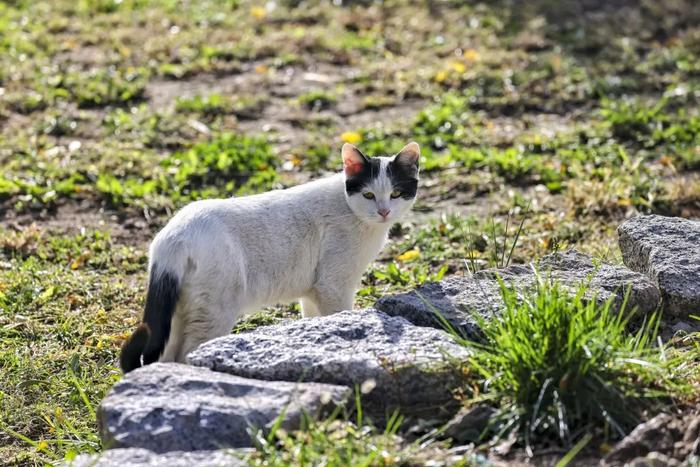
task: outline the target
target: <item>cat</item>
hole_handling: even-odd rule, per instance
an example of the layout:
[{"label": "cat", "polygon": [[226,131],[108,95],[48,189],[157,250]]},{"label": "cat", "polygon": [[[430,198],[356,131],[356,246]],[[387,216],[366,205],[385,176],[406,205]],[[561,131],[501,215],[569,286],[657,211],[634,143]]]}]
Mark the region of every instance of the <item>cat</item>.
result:
[{"label": "cat", "polygon": [[382,249],[391,226],[411,209],[417,194],[420,152],[418,144],[412,141],[393,157],[367,157],[354,146],[346,143],[342,148],[343,171],[336,174],[287,189],[236,198],[195,201],[181,209],[155,237],[149,251],[149,283],[142,323],[124,343],[119,363],[124,373],[158,360],[184,362],[187,354],[204,342],[229,333],[239,318],[264,306],[300,299],[303,317],[326,315],[353,308],[354,295],[364,271]]}]

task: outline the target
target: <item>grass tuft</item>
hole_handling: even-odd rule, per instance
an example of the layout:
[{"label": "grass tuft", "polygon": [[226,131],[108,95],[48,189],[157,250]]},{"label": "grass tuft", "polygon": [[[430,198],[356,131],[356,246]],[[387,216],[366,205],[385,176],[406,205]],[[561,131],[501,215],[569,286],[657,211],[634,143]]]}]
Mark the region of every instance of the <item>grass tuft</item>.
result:
[{"label": "grass tuft", "polygon": [[657,344],[658,314],[649,316],[636,332],[628,332],[627,327],[632,313],[622,311],[616,314],[609,301],[603,304],[584,300],[586,286],[581,286],[574,296],[564,288],[547,280],[541,280],[535,291],[523,297],[501,283],[505,308],[497,320],[476,316],[485,338],[483,343],[461,341],[473,351],[470,363],[479,382],[481,394],[477,397],[498,406],[497,416],[492,420],[488,435],[497,440],[514,437],[532,451],[532,446],[553,439],[569,447],[585,432],[594,432],[615,438],[623,436],[641,420],[647,409],[662,410],[673,397],[688,394],[691,390],[684,373],[689,355]]},{"label": "grass tuft", "polygon": [[252,466],[322,465],[329,466],[385,466],[406,464],[416,452],[416,446],[406,446],[404,441],[396,434],[404,418],[396,414],[389,418],[385,430],[379,430],[362,422],[359,400],[357,406],[358,411],[356,424],[340,418],[340,410],[336,410],[324,420],[314,420],[310,417],[305,418],[303,429],[289,433],[276,424],[268,434],[258,431],[255,436],[256,450],[246,460]]}]

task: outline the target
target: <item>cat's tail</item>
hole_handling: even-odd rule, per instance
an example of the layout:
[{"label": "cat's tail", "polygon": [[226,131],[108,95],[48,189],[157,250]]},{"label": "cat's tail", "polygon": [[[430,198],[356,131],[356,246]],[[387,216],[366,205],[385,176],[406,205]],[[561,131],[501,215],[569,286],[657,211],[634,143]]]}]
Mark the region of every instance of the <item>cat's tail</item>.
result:
[{"label": "cat's tail", "polygon": [[177,276],[169,271],[159,269],[155,263],[151,268],[143,321],[129,338],[123,344],[120,357],[120,366],[125,374],[142,366],[142,356],[144,365],[157,361],[162,353],[169,338],[172,319],[179,295],[179,281]]}]

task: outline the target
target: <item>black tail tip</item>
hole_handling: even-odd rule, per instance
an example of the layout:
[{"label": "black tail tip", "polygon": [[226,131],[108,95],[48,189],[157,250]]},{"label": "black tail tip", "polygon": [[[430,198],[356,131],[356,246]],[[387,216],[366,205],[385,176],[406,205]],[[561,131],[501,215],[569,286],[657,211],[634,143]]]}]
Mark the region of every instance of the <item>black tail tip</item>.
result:
[{"label": "black tail tip", "polygon": [[141,357],[150,337],[150,329],[146,323],[142,323],[137,328],[124,343],[121,350],[120,359],[120,367],[125,374],[133,370],[142,366]]}]

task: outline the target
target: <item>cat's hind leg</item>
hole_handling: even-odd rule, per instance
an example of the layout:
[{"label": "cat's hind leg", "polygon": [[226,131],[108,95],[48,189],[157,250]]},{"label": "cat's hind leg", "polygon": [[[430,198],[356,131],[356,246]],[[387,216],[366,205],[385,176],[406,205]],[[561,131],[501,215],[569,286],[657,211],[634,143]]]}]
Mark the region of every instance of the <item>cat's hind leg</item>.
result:
[{"label": "cat's hind leg", "polygon": [[354,288],[331,283],[320,282],[313,287],[313,297],[318,309],[318,316],[326,316],[341,311],[353,309],[354,295]]},{"label": "cat's hind leg", "polygon": [[182,319],[182,311],[176,309],[172,321],[170,334],[164,350],[159,360],[162,362],[172,362],[176,361],[183,343],[184,337],[183,331],[184,327]]},{"label": "cat's hind leg", "polygon": [[179,347],[175,361],[182,362],[186,362],[186,356],[200,345],[215,338],[229,334],[239,317],[230,307],[217,307],[217,309],[207,309],[208,312],[199,314],[209,317],[208,319],[194,322],[190,321],[184,331],[181,344]]}]

